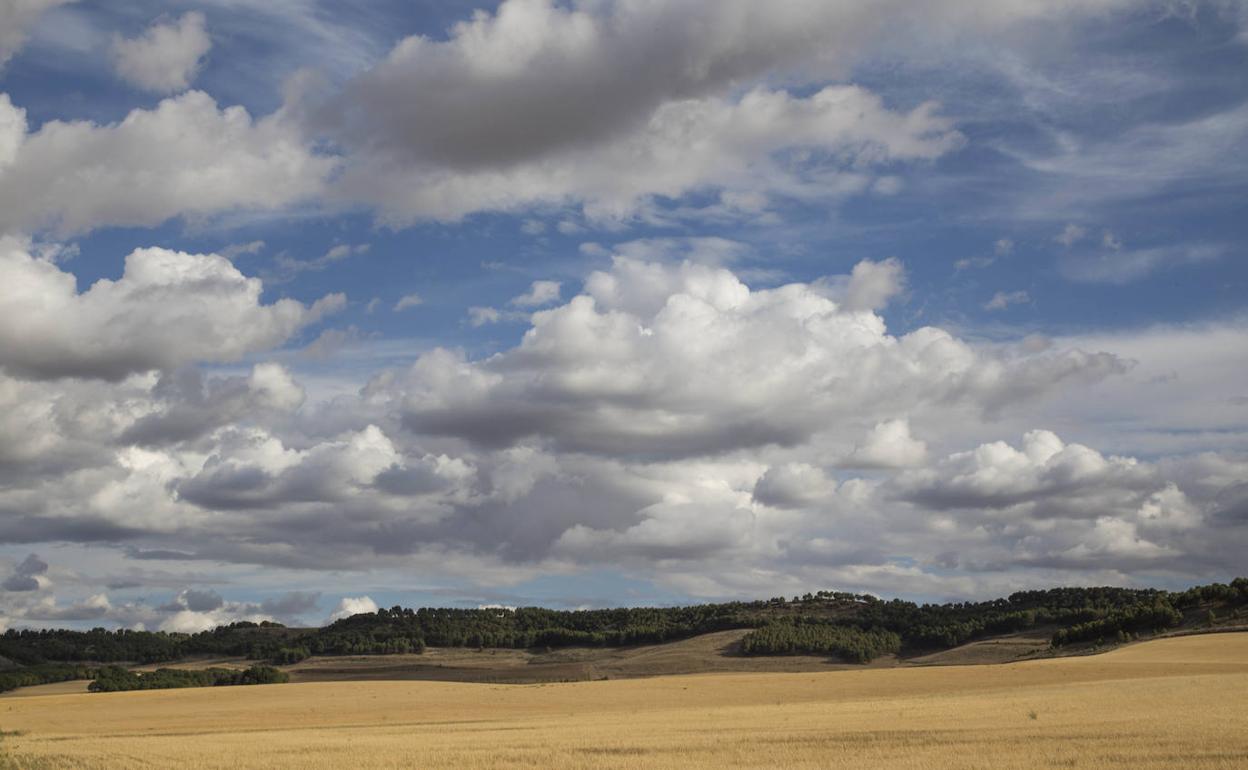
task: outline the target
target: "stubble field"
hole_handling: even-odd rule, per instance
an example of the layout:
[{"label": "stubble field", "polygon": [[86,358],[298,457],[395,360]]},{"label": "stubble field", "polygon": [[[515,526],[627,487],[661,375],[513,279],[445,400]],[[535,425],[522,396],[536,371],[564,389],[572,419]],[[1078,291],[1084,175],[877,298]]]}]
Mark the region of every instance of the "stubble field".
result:
[{"label": "stubble field", "polygon": [[234,768],[512,768],[791,767],[804,768],[1248,768],[1248,633],[1173,638],[1138,644],[1102,655],[993,665],[895,668],[811,673],[725,673],[541,685],[508,685],[415,681],[320,682],[269,686],[97,694],[60,694],[0,700],[0,767],[61,768],[147,767]]}]

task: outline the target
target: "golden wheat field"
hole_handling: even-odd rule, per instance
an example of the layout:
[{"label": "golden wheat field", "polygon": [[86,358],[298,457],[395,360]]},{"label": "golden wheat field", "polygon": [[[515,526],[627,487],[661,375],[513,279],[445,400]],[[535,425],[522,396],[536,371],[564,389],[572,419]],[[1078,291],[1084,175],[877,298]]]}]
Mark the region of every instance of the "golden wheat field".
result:
[{"label": "golden wheat field", "polygon": [[876,768],[1248,768],[1248,633],[1154,640],[1095,656],[1031,661],[1012,664],[801,673],[719,674],[523,686],[433,682],[338,682],[170,691],[50,695],[0,700],[0,766],[33,768],[176,767],[203,768],[698,768],[725,767]]}]

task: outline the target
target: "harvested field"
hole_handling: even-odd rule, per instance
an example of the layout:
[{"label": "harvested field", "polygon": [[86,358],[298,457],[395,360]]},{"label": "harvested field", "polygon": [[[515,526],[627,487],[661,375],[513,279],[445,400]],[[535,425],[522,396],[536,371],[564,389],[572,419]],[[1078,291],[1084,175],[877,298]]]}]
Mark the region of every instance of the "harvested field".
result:
[{"label": "harvested field", "polygon": [[1222,634],[1168,639],[1136,644],[1102,655],[979,666],[902,667],[814,673],[725,673],[525,686],[416,681],[322,682],[269,686],[27,697],[0,700],[1,766],[43,768],[162,767],[223,768],[704,767],[987,768],[1243,768],[1248,761],[1248,634]]}]

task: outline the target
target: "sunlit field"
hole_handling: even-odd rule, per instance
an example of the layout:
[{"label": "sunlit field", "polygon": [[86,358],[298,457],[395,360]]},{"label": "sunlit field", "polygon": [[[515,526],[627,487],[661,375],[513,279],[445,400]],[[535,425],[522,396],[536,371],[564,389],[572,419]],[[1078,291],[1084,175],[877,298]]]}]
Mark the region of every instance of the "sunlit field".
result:
[{"label": "sunlit field", "polygon": [[772,674],[720,674],[525,686],[430,682],[341,682],[165,691],[38,696],[0,700],[3,766],[42,768],[158,767],[230,768],[715,767],[725,766],[835,768],[1248,768],[1248,634],[1220,634],[1158,640],[1095,656],[992,665]]}]

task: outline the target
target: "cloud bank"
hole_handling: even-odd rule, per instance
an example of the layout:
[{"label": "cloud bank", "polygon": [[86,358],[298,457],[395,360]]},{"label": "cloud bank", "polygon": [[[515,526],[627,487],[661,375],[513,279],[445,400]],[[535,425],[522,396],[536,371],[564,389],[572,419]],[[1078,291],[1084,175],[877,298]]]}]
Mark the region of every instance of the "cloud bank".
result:
[{"label": "cloud bank", "polygon": [[[568,301],[534,313],[519,344],[485,358],[434,348],[405,368],[380,371],[354,396],[312,405],[286,368],[262,362],[246,376],[203,376],[176,356],[163,363],[153,342],[133,365],[96,369],[93,357],[78,358],[79,377],[39,383],[29,378],[66,374],[25,359],[0,380],[5,428],[29,439],[0,457],[5,536],[10,542],[127,543],[119,558],[309,570],[437,569],[439,574],[504,584],[528,576],[608,567],[642,575],[689,594],[715,596],[783,590],[805,581],[911,590],[936,579],[941,591],[978,593],[1003,581],[1026,585],[1070,574],[1096,578],[1153,569],[1184,574],[1231,568],[1242,537],[1225,480],[1248,470],[1234,455],[1157,461],[1108,454],[1045,430],[1028,429],[1020,443],[966,440],[978,430],[999,431],[1005,412],[1059,408],[1063,394],[1132,376],[1135,366],[1124,356],[1058,343],[1046,348],[983,346],[931,327],[893,336],[875,309],[904,278],[903,266],[867,263],[846,276],[755,290],[724,266],[616,257],[609,269],[593,273]],[[248,314],[274,314],[223,259],[159,252],[116,285],[166,275],[169,260],[211,286],[223,279]],[[263,608],[215,606],[220,597],[191,592],[158,625],[192,630],[229,617],[277,616]],[[221,357],[243,349],[213,342],[210,307],[181,302],[185,324],[160,323],[163,335],[185,334]],[[89,605],[41,605],[40,617],[138,617],[103,597]],[[20,566],[8,578],[16,588],[40,593],[42,574]],[[147,291],[130,299],[151,314],[164,306],[161,291]],[[871,301],[845,302],[866,275]],[[229,327],[231,346],[249,345],[243,331]],[[312,309],[289,310],[295,326]],[[334,617],[368,605],[339,606]]]}]

